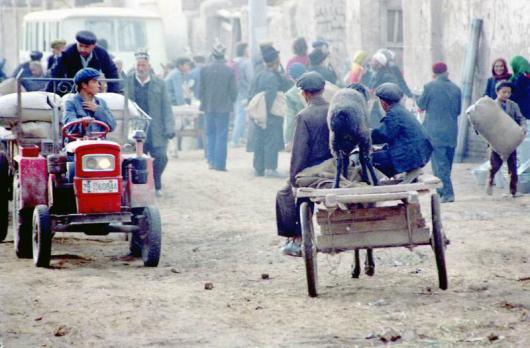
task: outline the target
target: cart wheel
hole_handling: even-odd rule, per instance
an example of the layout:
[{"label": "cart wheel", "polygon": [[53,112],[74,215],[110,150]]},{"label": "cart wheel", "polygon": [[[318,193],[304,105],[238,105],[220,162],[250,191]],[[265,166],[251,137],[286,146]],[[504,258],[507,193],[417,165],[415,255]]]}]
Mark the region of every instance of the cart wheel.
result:
[{"label": "cart wheel", "polygon": [[159,262],[161,249],[161,220],[158,208],[153,206],[149,206],[143,209],[143,217],[141,224],[141,228],[142,248],[141,253],[144,264],[147,267],[157,267]]},{"label": "cart wheel", "polygon": [[19,185],[18,174],[13,183],[13,215],[12,213],[13,228],[14,246],[16,254],[18,258],[32,258],[32,222],[33,208],[29,208],[19,209]]},{"label": "cart wheel", "polygon": [[441,213],[439,195],[435,192],[431,197],[432,228],[431,245],[435,254],[436,262],[438,271],[439,285],[440,289],[445,290],[448,288],[448,282],[445,259],[445,248],[446,244],[441,221]]},{"label": "cart wheel", "polygon": [[0,243],[4,240],[7,234],[8,228],[8,217],[9,209],[8,205],[9,197],[9,181],[8,162],[6,157],[4,153],[0,152]]},{"label": "cart wheel", "polygon": [[300,218],[303,243],[302,253],[304,258],[305,263],[308,291],[309,297],[315,297],[318,295],[317,290],[317,254],[314,231],[312,221],[312,214],[307,202],[302,202],[300,209]]},{"label": "cart wheel", "polygon": [[35,207],[33,214],[33,236],[32,240],[34,264],[38,267],[49,267],[51,257],[52,237],[49,218],[49,208],[45,205],[39,205]]}]

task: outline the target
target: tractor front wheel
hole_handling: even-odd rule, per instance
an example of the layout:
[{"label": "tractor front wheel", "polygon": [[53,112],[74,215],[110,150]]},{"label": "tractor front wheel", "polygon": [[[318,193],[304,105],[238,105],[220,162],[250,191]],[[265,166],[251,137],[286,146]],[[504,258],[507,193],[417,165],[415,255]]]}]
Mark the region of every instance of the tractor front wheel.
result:
[{"label": "tractor front wheel", "polygon": [[145,267],[157,267],[160,259],[162,226],[160,215],[158,208],[154,206],[148,206],[143,209],[139,223],[140,230],[139,233],[140,238],[136,238],[141,242],[141,255]]},{"label": "tractor front wheel", "polygon": [[8,162],[6,157],[4,153],[0,151],[0,243],[4,240],[7,234],[8,228],[8,216],[9,210],[8,206],[9,198],[9,179]]},{"label": "tractor front wheel", "polygon": [[32,240],[33,250],[33,258],[34,262],[37,267],[49,267],[51,258],[52,234],[50,227],[49,212],[49,208],[45,205],[39,205],[34,209],[33,218],[33,236]]}]

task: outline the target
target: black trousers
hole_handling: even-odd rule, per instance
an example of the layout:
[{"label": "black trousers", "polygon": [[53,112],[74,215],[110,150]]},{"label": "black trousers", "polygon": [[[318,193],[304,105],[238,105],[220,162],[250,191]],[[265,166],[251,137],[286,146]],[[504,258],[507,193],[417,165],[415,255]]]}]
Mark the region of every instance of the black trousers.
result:
[{"label": "black trousers", "polygon": [[166,167],[168,162],[167,149],[167,145],[158,147],[153,147],[149,144],[147,142],[144,146],[144,153],[149,154],[153,159],[153,165],[155,188],[157,190],[162,190],[162,182],[161,178],[164,171]]},{"label": "black trousers", "polygon": [[398,174],[393,164],[388,150],[383,149],[372,153],[372,162],[374,167],[381,172],[387,177],[390,178]]},{"label": "black trousers", "polygon": [[[507,160],[508,170],[510,177],[510,190],[511,194],[515,194],[517,191],[517,184],[518,180],[517,169],[517,155],[516,150],[510,154]],[[491,168],[489,178],[489,183],[493,184],[494,179],[495,175],[502,166],[503,160],[499,154],[492,150],[491,153],[490,160]]]}]

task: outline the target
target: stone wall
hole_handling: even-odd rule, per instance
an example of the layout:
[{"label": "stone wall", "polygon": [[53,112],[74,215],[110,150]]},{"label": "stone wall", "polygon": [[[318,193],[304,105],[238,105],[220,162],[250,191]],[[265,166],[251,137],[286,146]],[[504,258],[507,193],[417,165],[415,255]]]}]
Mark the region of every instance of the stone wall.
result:
[{"label": "stone wall", "polygon": [[[516,54],[530,57],[530,22],[526,15],[530,10],[530,1],[522,0],[407,0],[403,2],[405,52],[404,56],[405,76],[411,87],[419,88],[431,78],[431,64],[436,60],[446,60],[450,70],[450,78],[460,86],[462,82],[462,73],[472,20],[476,17],[484,19],[473,93],[473,100],[478,99],[484,91],[486,80],[491,74],[491,62],[498,57],[503,57],[508,60]],[[469,159],[485,158],[486,153],[485,143],[470,130],[466,154]]]}]

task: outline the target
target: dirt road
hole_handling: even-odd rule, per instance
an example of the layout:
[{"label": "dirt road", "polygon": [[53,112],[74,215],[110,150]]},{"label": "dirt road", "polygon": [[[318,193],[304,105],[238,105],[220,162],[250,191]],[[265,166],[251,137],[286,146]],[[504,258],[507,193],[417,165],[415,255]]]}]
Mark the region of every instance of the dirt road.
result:
[{"label": "dirt road", "polygon": [[[30,260],[17,260],[14,254],[11,233],[0,248],[0,347],[329,347],[378,346],[391,339],[404,347],[482,346],[492,344],[501,347],[530,347],[530,195],[520,198],[486,197],[481,187],[474,184],[469,170],[473,165],[456,165],[454,177],[458,202],[442,206],[445,231],[451,241],[446,253],[450,290],[442,291],[437,288],[434,256],[430,248],[376,250],[376,276],[354,280],[349,277],[352,254],[333,256],[319,255],[319,274],[320,296],[314,299],[307,296],[304,269],[302,259],[281,256],[278,251],[281,240],[275,233],[274,194],[283,184],[282,180],[251,177],[249,166],[252,158],[241,149],[230,149],[228,173],[208,171],[199,151],[184,152],[179,159],[170,162],[165,178],[166,190],[160,204],[164,230],[162,259],[159,268],[147,269],[138,261],[127,263],[115,258],[127,252],[128,246],[121,236],[89,237],[79,235],[55,236],[51,269],[36,269]],[[281,169],[288,170],[288,155],[282,154]],[[205,290],[206,282],[213,283],[213,289]]]}]

